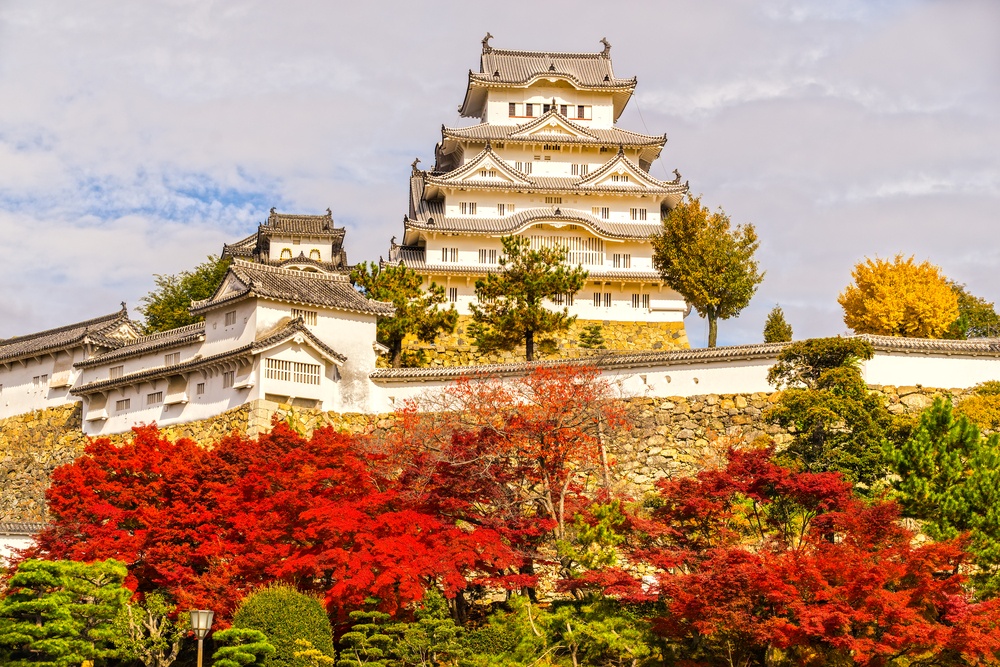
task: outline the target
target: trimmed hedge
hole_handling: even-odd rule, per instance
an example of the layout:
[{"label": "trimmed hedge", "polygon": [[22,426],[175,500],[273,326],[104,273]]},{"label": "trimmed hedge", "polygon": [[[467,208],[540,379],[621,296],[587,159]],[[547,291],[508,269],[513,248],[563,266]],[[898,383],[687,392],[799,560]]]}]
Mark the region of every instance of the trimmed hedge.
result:
[{"label": "trimmed hedge", "polygon": [[330,657],[335,657],[331,624],[320,599],[301,593],[289,585],[274,584],[258,590],[244,599],[233,617],[233,627],[260,630],[275,648],[275,653],[267,658],[264,664],[268,667],[305,667],[310,664],[306,659],[294,658],[294,653],[303,650],[295,641],[301,639],[310,642],[313,647]]}]

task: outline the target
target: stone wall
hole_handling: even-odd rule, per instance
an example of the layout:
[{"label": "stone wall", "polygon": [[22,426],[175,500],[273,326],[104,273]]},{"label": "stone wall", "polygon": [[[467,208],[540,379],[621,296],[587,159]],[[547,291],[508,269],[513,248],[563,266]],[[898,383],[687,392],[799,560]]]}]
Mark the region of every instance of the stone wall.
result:
[{"label": "stone wall", "polygon": [[[684,398],[631,398],[626,401],[631,429],[621,433],[608,444],[609,455],[616,461],[616,477],[634,493],[646,492],[662,477],[691,474],[718,461],[730,443],[752,442],[763,435],[781,444],[791,439],[788,433],[762,420],[762,415],[780,394],[757,393],[695,396]],[[0,420],[0,521],[26,522],[45,521],[44,492],[53,469],[78,457],[90,439],[81,432],[81,408],[77,403]],[[169,439],[187,437],[206,444],[234,432],[253,436],[269,429],[273,419],[284,421],[303,434],[328,425],[343,433],[381,435],[394,426],[395,416],[320,412],[256,400],[226,412],[212,419],[162,429]],[[874,386],[870,388],[884,397],[891,413],[915,414],[930,406],[936,396],[947,396],[958,402],[967,393],[962,390],[940,390],[917,387]],[[110,437],[114,443],[131,439],[131,432]]]},{"label": "stone wall", "polygon": [[[604,320],[581,320],[574,322],[566,332],[552,336],[557,345],[556,352],[548,355],[538,354],[539,358],[577,358],[589,356],[606,351],[618,351],[688,349],[689,344],[683,322],[624,322]],[[404,345],[405,350],[423,352],[426,366],[457,366],[517,362],[524,361],[523,349],[487,354],[480,354],[468,334],[468,326],[471,322],[471,316],[462,315],[459,320],[455,333],[441,336],[432,344],[423,343],[411,338]],[[601,326],[606,349],[601,351],[587,349],[579,347],[579,337],[586,328],[594,325]]]}]

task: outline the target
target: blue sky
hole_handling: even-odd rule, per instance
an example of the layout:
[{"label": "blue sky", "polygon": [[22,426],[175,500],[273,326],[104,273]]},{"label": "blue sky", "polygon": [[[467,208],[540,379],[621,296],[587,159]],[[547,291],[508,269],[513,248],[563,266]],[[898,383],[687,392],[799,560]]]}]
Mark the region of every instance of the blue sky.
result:
[{"label": "blue sky", "polygon": [[[415,156],[430,164],[442,123],[456,126],[468,69],[478,67],[480,40],[488,29],[497,48],[598,51],[601,36],[609,39],[617,75],[638,77],[637,94],[619,122],[622,127],[670,136],[654,176],[679,169],[706,203],[758,228],[766,280],[741,317],[720,324],[720,343],[759,342],[765,314],[779,302],[799,337],[844,332],[837,295],[850,280],[850,268],[865,256],[911,255],[934,262],[978,295],[1000,302],[1000,245],[995,241],[1000,179],[1000,4],[991,0],[830,1],[756,0],[543,3],[509,2],[498,12],[459,2],[413,3],[245,2],[73,3],[0,1],[0,322],[0,337],[22,334],[113,311],[123,299],[134,307],[153,286],[153,274],[178,272],[253,231],[270,209],[320,214],[329,206],[347,231],[349,260],[376,260],[401,228],[409,166]],[[705,325],[693,315],[687,323],[694,344],[704,344]]]}]

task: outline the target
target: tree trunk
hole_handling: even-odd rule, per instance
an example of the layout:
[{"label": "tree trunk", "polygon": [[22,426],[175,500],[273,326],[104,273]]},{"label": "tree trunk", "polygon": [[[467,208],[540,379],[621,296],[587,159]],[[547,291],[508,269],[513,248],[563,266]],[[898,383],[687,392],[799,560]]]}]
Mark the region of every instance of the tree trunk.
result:
[{"label": "tree trunk", "polygon": [[393,368],[400,368],[402,359],[402,340],[397,341],[393,341],[391,345],[391,362]]},{"label": "tree trunk", "polygon": [[717,329],[718,317],[714,311],[710,310],[707,314],[709,327],[708,334],[708,347],[712,348],[716,347],[717,339]]},{"label": "tree trunk", "polygon": [[534,360],[534,332],[529,329],[526,333],[525,341],[526,345],[526,361],[530,362]]}]

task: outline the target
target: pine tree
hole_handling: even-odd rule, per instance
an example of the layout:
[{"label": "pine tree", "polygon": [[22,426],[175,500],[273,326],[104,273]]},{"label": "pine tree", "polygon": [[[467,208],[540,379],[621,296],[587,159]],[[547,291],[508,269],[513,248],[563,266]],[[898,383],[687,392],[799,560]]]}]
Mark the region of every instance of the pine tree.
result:
[{"label": "pine tree", "polygon": [[763,332],[764,339],[764,343],[791,342],[793,334],[791,325],[786,322],[783,311],[780,306],[776,305],[770,312],[767,318]]},{"label": "pine tree", "polygon": [[230,263],[230,259],[213,256],[208,256],[205,261],[192,269],[173,275],[154,275],[156,288],[141,299],[143,305],[138,308],[145,318],[144,331],[147,334],[168,330],[201,321],[204,317],[191,315],[189,309],[192,301],[206,299],[213,295],[227,273]]},{"label": "pine tree", "polygon": [[585,327],[579,338],[580,347],[587,349],[605,349],[606,347],[602,331],[603,327],[598,324]]},{"label": "pine tree", "polygon": [[267,658],[275,653],[275,648],[268,642],[264,633],[257,630],[238,628],[231,628],[217,632],[213,636],[217,644],[221,646],[212,656],[212,664],[216,667],[264,667]]},{"label": "pine tree", "polygon": [[[391,650],[395,637],[395,630],[388,614],[371,608],[351,612],[349,616],[352,624],[350,631],[341,636],[336,667],[387,667],[391,665]],[[367,600],[368,607],[374,607],[376,600],[371,599]]]},{"label": "pine tree", "polygon": [[50,561],[28,560],[21,563],[9,582],[6,595],[0,601],[0,646],[10,647],[10,656],[5,664],[17,666],[74,667],[84,661],[116,656],[116,650],[112,646],[113,620],[132,593],[122,585],[127,573],[126,567],[115,559],[90,564],[71,561]]},{"label": "pine tree", "polygon": [[[571,268],[565,266],[566,250],[550,246],[531,250],[529,239],[518,236],[501,237],[504,252],[499,261],[500,269],[499,273],[491,273],[476,282],[477,303],[470,306],[474,320],[469,329],[480,351],[486,353],[497,350],[511,350],[524,343],[527,362],[534,360],[536,337],[567,329],[576,318],[568,314],[568,308],[558,312],[550,309],[543,302],[559,295],[574,294],[583,287],[587,274],[581,267]],[[551,340],[539,340],[542,349],[553,346]]]},{"label": "pine tree", "polygon": [[120,610],[114,624],[114,633],[113,640],[123,658],[140,662],[147,667],[169,667],[178,657],[181,641],[188,628],[188,614],[177,614],[176,622],[169,617],[176,607],[168,602],[161,593],[148,593],[141,603],[127,604]]},{"label": "pine tree", "polygon": [[1000,435],[983,438],[976,427],[963,416],[955,420],[950,402],[939,398],[932,407],[923,413],[918,426],[904,445],[888,450],[888,457],[898,477],[895,485],[905,514],[924,521],[924,531],[935,540],[948,540],[968,531],[972,540],[970,548],[980,569],[973,577],[979,594],[992,596],[1000,592]]}]

